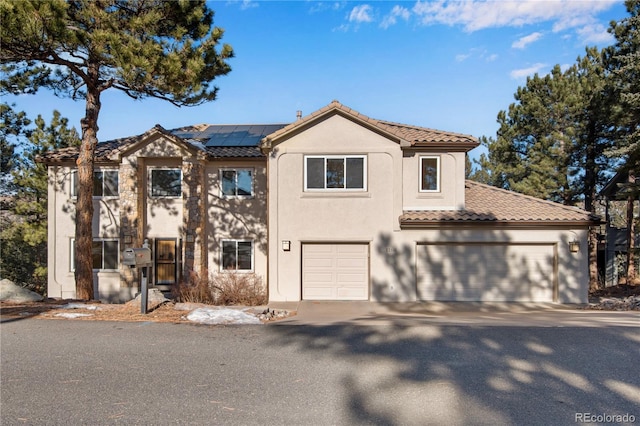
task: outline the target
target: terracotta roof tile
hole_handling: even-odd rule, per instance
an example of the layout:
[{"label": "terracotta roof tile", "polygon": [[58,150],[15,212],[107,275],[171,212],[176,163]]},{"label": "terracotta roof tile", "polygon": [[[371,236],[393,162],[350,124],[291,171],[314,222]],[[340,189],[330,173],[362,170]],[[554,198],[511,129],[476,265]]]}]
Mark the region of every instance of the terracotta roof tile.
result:
[{"label": "terracotta roof tile", "polygon": [[471,148],[478,145],[477,139],[472,136],[455,133],[436,130],[422,127],[384,121],[371,118],[352,109],[342,104],[339,101],[335,100],[328,105],[282,128],[266,137],[265,142],[271,141],[275,140],[288,133],[309,123],[319,116],[335,111],[339,111],[371,125],[383,131],[409,143],[413,146],[427,146],[435,144],[459,145]]},{"label": "terracotta roof tile", "polygon": [[561,224],[578,223],[587,224],[598,222],[599,218],[584,210],[548,201],[467,180],[465,186],[465,209],[448,211],[443,210],[429,211],[405,211],[399,220],[403,226],[449,223],[512,223],[531,224],[535,223],[546,224],[553,222]]}]

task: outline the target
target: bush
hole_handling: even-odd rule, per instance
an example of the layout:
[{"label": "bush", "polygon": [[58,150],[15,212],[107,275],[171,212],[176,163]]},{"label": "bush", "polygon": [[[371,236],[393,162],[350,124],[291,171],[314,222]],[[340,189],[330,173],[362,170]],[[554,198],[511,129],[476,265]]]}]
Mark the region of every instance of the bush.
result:
[{"label": "bush", "polygon": [[202,303],[220,305],[234,305],[255,306],[267,304],[267,295],[266,288],[261,277],[255,274],[235,273],[229,273],[211,274],[207,280],[206,275],[202,277],[192,271],[177,284],[172,287],[172,296],[177,302],[190,303]]},{"label": "bush", "polygon": [[260,276],[255,274],[235,273],[221,273],[211,277],[211,284],[216,305],[239,305],[252,306],[263,305],[267,303],[267,294],[265,286]]},{"label": "bush", "polygon": [[205,303],[210,304],[214,302],[213,295],[206,276],[201,277],[196,273],[191,271],[173,286],[171,292],[173,297],[177,302],[190,303]]}]

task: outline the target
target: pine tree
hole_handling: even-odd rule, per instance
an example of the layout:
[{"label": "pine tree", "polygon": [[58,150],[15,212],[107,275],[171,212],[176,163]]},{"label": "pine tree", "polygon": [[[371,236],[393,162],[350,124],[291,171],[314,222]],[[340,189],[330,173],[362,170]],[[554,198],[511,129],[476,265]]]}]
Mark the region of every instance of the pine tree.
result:
[{"label": "pine tree", "polygon": [[617,130],[616,146],[610,151],[610,155],[622,158],[624,162],[621,171],[626,172],[628,177],[627,182],[620,192],[627,200],[627,269],[626,274],[628,283],[634,281],[637,275],[635,268],[635,234],[638,218],[634,217],[634,205],[640,194],[640,184],[637,180],[637,174],[640,167],[640,0],[628,0],[625,4],[630,16],[618,22],[612,22],[610,31],[615,37],[616,43],[607,50],[607,66],[611,73],[616,99],[620,107],[615,110],[613,119]]},{"label": "pine tree", "polygon": [[13,113],[11,108],[4,104],[7,116],[20,117],[20,120],[11,120],[11,126],[4,129],[15,136],[11,145],[20,151],[20,155],[15,158],[11,169],[12,185],[15,192],[9,210],[12,219],[3,227],[1,235],[0,262],[3,277],[42,293],[46,288],[47,236],[47,206],[48,176],[46,166],[37,162],[37,157],[48,151],[73,146],[78,146],[80,142],[77,130],[68,127],[68,120],[62,117],[58,111],[53,111],[53,118],[48,126],[40,115],[35,121],[35,130],[27,127],[30,122],[23,113]]},{"label": "pine tree", "polygon": [[165,100],[177,106],[191,106],[214,100],[219,89],[211,84],[216,77],[227,74],[231,69],[225,61],[233,56],[231,46],[224,45],[217,51],[224,30],[213,26],[213,12],[203,0],[178,0],[174,1],[152,0],[20,0],[0,0],[0,61],[3,65],[4,78],[0,83],[0,91],[14,94],[35,93],[41,88],[51,89],[58,95],[84,100],[86,108],[81,124],[82,141],[77,162],[78,189],[76,209],[75,269],[76,298],[93,299],[93,279],[91,254],[93,205],[92,199],[94,160],[102,93],[109,89],[120,90],[135,99],[153,97]]}]

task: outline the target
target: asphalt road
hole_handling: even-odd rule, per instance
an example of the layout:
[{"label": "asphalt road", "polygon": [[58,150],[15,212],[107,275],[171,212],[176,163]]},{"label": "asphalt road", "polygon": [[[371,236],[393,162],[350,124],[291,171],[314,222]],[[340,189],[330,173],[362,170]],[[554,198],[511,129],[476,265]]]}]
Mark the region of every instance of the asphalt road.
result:
[{"label": "asphalt road", "polygon": [[640,421],[640,330],[635,327],[554,327],[486,326],[420,322],[409,323],[389,321],[380,325],[327,325],[207,326],[166,324],[24,319],[0,325],[1,425],[190,424],[249,425],[322,425],[529,424],[544,425],[575,424],[576,419]]}]

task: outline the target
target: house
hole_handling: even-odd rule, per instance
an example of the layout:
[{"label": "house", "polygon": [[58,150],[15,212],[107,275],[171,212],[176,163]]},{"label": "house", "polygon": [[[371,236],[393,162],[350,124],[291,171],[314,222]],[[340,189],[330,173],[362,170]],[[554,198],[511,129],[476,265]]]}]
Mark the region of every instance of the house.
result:
[{"label": "house", "polygon": [[[628,173],[619,170],[607,183],[600,192],[600,197],[605,207],[606,224],[599,248],[599,272],[603,279],[605,286],[615,286],[619,284],[621,276],[625,276],[624,282],[626,282],[626,269],[628,242],[627,200],[622,193],[622,189],[628,182]],[[640,247],[640,234],[636,228],[634,247]],[[634,200],[634,209],[637,214],[640,204],[640,200]]]},{"label": "house", "polygon": [[[465,180],[465,154],[479,143],[470,136],[372,119],[334,101],[320,110],[289,124],[233,126],[229,125],[202,125],[169,130],[157,126],[142,135],[99,144],[96,153],[94,235],[95,292],[100,299],[126,301],[138,292],[138,274],[118,262],[122,250],[150,242],[154,259],[153,280],[155,286],[169,286],[192,272],[202,275],[252,272],[267,281],[270,301],[337,300],[414,301],[418,300],[587,302],[587,229],[596,220],[587,212]],[[49,297],[73,297],[75,293],[73,271],[75,148],[53,152],[42,159],[49,167]]]}]

